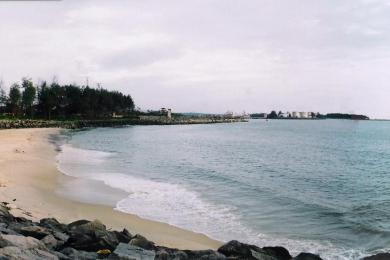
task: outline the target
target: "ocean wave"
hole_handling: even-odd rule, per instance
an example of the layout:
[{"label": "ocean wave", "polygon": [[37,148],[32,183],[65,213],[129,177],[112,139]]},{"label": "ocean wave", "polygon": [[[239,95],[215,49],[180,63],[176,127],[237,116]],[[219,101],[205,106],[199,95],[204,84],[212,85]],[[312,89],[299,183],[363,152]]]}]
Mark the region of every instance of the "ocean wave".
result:
[{"label": "ocean wave", "polygon": [[330,242],[324,241],[315,241],[292,239],[259,233],[242,223],[238,208],[228,205],[218,205],[205,200],[199,194],[180,184],[169,183],[135,177],[124,173],[104,171],[104,165],[112,157],[113,153],[77,148],[69,144],[63,144],[57,158],[59,170],[66,175],[100,181],[110,187],[122,190],[128,193],[127,197],[117,202],[115,209],[127,213],[135,214],[146,219],[162,222],[204,234],[221,241],[235,239],[260,246],[283,246],[289,249],[293,255],[303,251],[319,254],[325,259],[345,260],[350,259],[359,259],[365,256],[362,250],[356,250],[339,247]]}]

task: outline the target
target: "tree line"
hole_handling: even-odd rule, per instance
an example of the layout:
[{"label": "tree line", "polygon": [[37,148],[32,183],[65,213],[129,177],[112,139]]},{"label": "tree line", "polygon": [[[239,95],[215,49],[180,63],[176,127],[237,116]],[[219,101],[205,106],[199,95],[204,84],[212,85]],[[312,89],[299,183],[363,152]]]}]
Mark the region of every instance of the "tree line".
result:
[{"label": "tree line", "polygon": [[35,85],[31,79],[23,78],[21,84],[15,83],[11,85],[7,94],[1,81],[0,84],[0,113],[13,117],[53,119],[61,119],[78,118],[91,119],[109,117],[116,115],[127,115],[134,110],[134,103],[132,97],[117,91],[112,91],[102,88],[92,88],[88,86],[79,86],[74,84],[66,85],[61,85],[54,81],[50,84],[45,81]]}]

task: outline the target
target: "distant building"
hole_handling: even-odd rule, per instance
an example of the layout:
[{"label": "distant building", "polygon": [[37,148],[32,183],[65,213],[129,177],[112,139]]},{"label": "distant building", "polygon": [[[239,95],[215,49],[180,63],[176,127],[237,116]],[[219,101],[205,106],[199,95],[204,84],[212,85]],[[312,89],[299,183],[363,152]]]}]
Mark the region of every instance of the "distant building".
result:
[{"label": "distant building", "polygon": [[299,118],[308,118],[308,113],[306,112],[299,112]]},{"label": "distant building", "polygon": [[160,114],[165,116],[169,119],[173,118],[172,117],[172,110],[169,108],[161,108],[160,110]]},{"label": "distant building", "polygon": [[288,112],[286,113],[281,113],[277,116],[280,118],[289,118],[289,113]]},{"label": "distant building", "polygon": [[293,113],[292,111],[292,118],[299,118],[299,112],[294,111]]},{"label": "distant building", "polygon": [[227,111],[224,115],[223,117],[225,118],[229,118],[230,119],[234,117],[234,116],[233,112],[229,111]]}]

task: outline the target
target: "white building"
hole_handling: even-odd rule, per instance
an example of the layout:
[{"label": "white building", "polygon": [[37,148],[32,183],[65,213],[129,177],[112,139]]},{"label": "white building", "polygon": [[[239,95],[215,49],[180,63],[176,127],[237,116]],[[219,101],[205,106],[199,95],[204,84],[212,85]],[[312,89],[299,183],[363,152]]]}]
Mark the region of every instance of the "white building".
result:
[{"label": "white building", "polygon": [[308,118],[308,113],[306,112],[299,112],[299,118]]},{"label": "white building", "polygon": [[292,118],[299,118],[300,116],[299,112],[294,111],[293,113],[292,111]]}]

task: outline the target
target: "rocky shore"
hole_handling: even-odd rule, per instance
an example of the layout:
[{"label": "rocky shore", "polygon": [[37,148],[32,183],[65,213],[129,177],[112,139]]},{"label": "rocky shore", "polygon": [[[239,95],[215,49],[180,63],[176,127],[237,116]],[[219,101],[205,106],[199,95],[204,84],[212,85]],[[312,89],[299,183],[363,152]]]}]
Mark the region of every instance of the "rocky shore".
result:
[{"label": "rocky shore", "polygon": [[209,118],[191,119],[169,120],[164,120],[132,118],[125,118],[123,119],[110,119],[88,120],[67,120],[63,121],[49,120],[33,120],[29,119],[17,120],[0,120],[0,129],[7,129],[30,128],[59,128],[74,129],[90,127],[111,127],[131,125],[171,125],[194,124],[207,124],[222,123],[245,122],[245,120],[239,119],[221,119]]},{"label": "rocky shore", "polygon": [[[301,253],[294,257],[290,255],[289,251],[282,247],[265,247],[261,248],[236,241],[231,241],[221,246],[217,251],[209,250],[181,250],[158,246],[141,235],[137,234],[133,235],[125,229],[121,231],[110,230],[98,220],[91,221],[85,220],[80,220],[67,224],[59,223],[55,218],[45,218],[36,223],[23,217],[15,217],[10,213],[6,203],[1,203],[0,208],[0,259],[79,259],[122,259],[147,260],[151,259],[166,260],[196,259],[213,260],[233,259],[254,260],[321,260],[320,256],[309,253]],[[380,254],[375,256],[364,258],[368,260],[389,259],[390,254]]]}]

